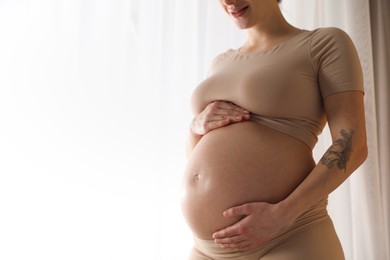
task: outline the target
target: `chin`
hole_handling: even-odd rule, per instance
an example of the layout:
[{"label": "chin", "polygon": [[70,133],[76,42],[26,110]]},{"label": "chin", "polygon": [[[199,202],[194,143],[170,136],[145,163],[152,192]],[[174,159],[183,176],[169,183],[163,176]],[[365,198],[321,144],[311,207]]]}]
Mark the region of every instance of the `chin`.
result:
[{"label": "chin", "polygon": [[248,23],[237,21],[235,21],[236,26],[240,29],[244,30],[245,29],[250,29],[248,28],[253,27],[248,24]]}]

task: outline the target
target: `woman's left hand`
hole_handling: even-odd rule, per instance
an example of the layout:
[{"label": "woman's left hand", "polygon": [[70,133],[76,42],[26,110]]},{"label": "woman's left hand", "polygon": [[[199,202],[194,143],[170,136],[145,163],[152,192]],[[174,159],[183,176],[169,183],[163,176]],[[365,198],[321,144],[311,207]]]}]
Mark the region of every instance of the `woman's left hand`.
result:
[{"label": "woman's left hand", "polygon": [[219,244],[223,248],[235,248],[244,251],[255,248],[264,244],[274,237],[280,230],[293,222],[294,220],[287,216],[281,209],[279,204],[272,204],[264,202],[254,202],[231,208],[224,211],[223,215],[226,217],[232,217],[243,216],[245,217],[233,225],[223,229],[213,234],[213,238],[215,239],[215,243]]}]

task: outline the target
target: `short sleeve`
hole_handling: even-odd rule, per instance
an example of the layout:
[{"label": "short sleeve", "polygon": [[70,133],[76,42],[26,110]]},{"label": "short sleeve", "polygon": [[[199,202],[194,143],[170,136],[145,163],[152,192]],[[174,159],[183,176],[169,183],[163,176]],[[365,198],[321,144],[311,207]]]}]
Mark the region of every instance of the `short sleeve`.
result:
[{"label": "short sleeve", "polygon": [[337,28],[320,28],[313,33],[311,45],[311,52],[314,70],[318,73],[318,80],[321,93],[324,98],[335,93],[347,91],[361,91],[364,93],[362,69],[356,49],[350,37],[343,31]]}]

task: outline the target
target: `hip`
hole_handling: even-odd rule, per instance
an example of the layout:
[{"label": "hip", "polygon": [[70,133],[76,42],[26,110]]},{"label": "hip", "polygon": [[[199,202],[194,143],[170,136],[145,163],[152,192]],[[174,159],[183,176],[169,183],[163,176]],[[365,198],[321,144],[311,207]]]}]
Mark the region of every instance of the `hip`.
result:
[{"label": "hip", "polygon": [[243,252],[235,249],[222,249],[212,240],[204,240],[194,237],[194,246],[189,259],[191,260],[234,259],[250,260],[269,259],[285,259],[294,260],[309,259],[328,260],[326,259],[340,260],[344,259],[343,251],[332,222],[326,210],[327,198],[324,198],[306,212],[301,215],[293,224],[280,231],[276,236],[267,243],[255,249]]}]

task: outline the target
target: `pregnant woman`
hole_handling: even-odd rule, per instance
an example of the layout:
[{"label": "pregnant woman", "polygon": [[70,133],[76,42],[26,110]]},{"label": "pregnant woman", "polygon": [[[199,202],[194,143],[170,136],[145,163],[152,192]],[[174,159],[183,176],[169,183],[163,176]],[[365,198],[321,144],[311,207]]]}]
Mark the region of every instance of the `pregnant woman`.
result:
[{"label": "pregnant woman", "polygon": [[[366,159],[367,152],[363,97],[363,87],[361,67],[354,45],[347,34],[336,28],[321,28],[311,31],[295,28],[286,21],[280,11],[277,0],[220,0],[221,6],[239,27],[246,30],[248,38],[242,47],[236,50],[231,49],[217,56],[212,64],[208,77],[194,90],[191,101],[194,117],[190,125],[188,148],[188,162],[184,177],[183,214],[194,235],[195,245],[189,257],[193,260],[214,259],[331,260],[345,259],[342,248],[326,209],[328,195],[350,176]],[[326,122],[329,126],[333,142],[317,165],[313,159],[312,150]]]}]

